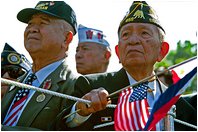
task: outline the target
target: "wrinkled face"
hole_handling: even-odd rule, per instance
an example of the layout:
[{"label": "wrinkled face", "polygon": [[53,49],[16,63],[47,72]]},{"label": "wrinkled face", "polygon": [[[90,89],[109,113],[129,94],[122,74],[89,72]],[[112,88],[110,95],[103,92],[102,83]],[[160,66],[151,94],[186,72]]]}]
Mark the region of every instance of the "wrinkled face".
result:
[{"label": "wrinkled face", "polygon": [[45,55],[45,56],[49,55],[55,55],[59,53],[61,48],[61,45],[64,44],[65,37],[64,36],[64,32],[59,19],[54,18],[44,14],[37,14],[32,17],[32,18],[28,23],[28,25],[25,30],[24,35],[24,43],[25,47],[30,54]]},{"label": "wrinkled face", "polygon": [[121,29],[119,35],[119,50],[120,60],[123,66],[124,67],[128,68],[137,67],[150,67],[152,68],[155,63],[160,55],[161,45],[161,43],[159,37],[159,32],[156,26],[151,24],[141,23],[131,23],[124,25]]},{"label": "wrinkled face", "polygon": [[76,56],[75,54],[76,64],[77,72],[81,74],[85,74],[96,73],[101,72],[101,67],[106,61],[105,56],[105,52],[104,47],[98,44],[89,42],[83,42],[85,43],[80,43],[76,49]]}]

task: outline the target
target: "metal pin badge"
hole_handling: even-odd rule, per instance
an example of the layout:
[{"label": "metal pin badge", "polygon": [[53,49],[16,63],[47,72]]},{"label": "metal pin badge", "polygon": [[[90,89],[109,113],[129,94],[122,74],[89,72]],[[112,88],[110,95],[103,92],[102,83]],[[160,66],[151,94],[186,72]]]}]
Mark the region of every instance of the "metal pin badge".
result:
[{"label": "metal pin badge", "polygon": [[154,90],[155,89],[148,88],[147,91],[149,92],[153,92]]},{"label": "metal pin badge", "polygon": [[51,79],[49,79],[45,81],[43,85],[43,89],[50,89],[50,88],[52,84]]},{"label": "metal pin badge", "polygon": [[38,101],[39,103],[44,101],[46,97],[45,94],[41,93],[43,94],[38,95],[36,99],[37,103]]}]

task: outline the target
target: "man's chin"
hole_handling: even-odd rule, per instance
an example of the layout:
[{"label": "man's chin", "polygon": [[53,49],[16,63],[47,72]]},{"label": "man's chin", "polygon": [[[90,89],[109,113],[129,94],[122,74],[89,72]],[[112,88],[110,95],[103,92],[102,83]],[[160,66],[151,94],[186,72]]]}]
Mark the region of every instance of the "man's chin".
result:
[{"label": "man's chin", "polygon": [[123,63],[123,67],[128,68],[126,69],[131,69],[140,67],[141,66],[145,64],[134,60],[133,61],[127,62],[124,64]]}]

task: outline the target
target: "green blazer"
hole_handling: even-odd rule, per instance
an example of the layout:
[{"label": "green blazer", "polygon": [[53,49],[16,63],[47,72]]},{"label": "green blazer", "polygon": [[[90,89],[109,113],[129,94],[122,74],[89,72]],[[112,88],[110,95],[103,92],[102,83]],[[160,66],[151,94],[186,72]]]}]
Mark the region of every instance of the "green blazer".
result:
[{"label": "green blazer", "polygon": [[[41,93],[39,92],[35,92],[35,93],[30,100],[24,110],[17,124],[16,130],[20,130],[20,126],[22,126],[22,131],[24,127],[28,127],[35,128],[43,130],[49,130],[49,127],[52,128],[50,125],[51,125],[51,123],[61,111],[61,110],[67,106],[67,99],[65,99],[45,94],[45,100],[41,102],[37,102],[37,98]],[[44,81],[51,79],[51,86],[49,90],[70,95],[74,90],[74,84],[77,78],[76,76],[72,74],[71,70],[69,70],[67,65],[64,61],[60,66],[46,78],[40,86],[42,89]],[[1,116],[2,122],[1,120],[2,123],[13,99],[18,89],[14,87],[14,89],[8,91],[4,97],[1,102]],[[13,126],[12,129],[10,130],[13,130]]]},{"label": "green blazer", "polygon": [[[120,71],[111,73],[104,73],[100,74],[88,75],[84,77],[83,76],[79,77],[77,81],[76,80],[74,96],[81,97],[90,91],[97,88],[102,87],[106,89],[109,93],[112,93],[124,87],[129,85],[129,81],[125,70],[121,69]],[[93,129],[95,125],[104,124],[102,123],[112,122],[114,119],[114,109],[110,108],[105,108],[107,109],[92,114],[92,115],[88,120],[78,127],[71,129],[74,130],[90,130],[109,131],[107,130],[113,131],[114,129],[114,125],[108,126],[101,128],[97,129]],[[184,120],[190,123],[194,122],[189,120],[194,120],[193,117],[195,116],[190,106],[186,101],[181,98],[178,102],[179,102],[177,107],[180,108],[175,112],[180,115],[177,115],[178,119]],[[186,127],[179,124],[176,124],[176,130],[187,130],[190,129]],[[118,96],[119,95],[115,95],[117,96],[111,97],[112,104],[117,104]],[[162,93],[166,88],[166,86],[161,83],[157,80],[160,84]],[[70,108],[69,110],[65,109],[62,118],[70,112]],[[68,130],[68,128],[64,128],[62,129]],[[105,121],[104,118],[109,120]],[[181,109],[179,109],[183,106],[185,106]]]}]

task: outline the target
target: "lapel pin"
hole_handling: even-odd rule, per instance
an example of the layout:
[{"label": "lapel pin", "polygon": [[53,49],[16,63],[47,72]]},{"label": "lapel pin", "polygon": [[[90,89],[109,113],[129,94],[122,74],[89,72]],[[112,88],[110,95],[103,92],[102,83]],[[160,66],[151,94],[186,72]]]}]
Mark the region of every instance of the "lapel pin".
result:
[{"label": "lapel pin", "polygon": [[[43,87],[41,88],[45,89],[49,89],[51,86],[51,79],[46,80],[43,84]],[[43,93],[39,95],[38,95],[36,99],[37,103],[38,101],[39,103],[44,101],[46,97],[44,93]]]},{"label": "lapel pin", "polygon": [[41,93],[43,94],[38,95],[36,99],[37,103],[38,101],[39,103],[44,101],[46,97],[45,94]]},{"label": "lapel pin", "polygon": [[154,90],[155,89],[148,88],[147,91],[149,92],[153,92]]},{"label": "lapel pin", "polygon": [[49,89],[50,88],[52,83],[51,84],[51,79],[46,80],[43,84],[43,89]]}]

